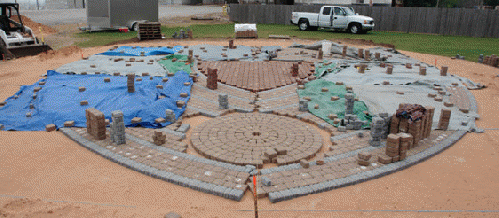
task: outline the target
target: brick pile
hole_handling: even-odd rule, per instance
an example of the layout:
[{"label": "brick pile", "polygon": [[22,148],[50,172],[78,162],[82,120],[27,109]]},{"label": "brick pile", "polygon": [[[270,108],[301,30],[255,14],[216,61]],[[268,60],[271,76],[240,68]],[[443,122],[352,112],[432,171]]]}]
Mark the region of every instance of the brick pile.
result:
[{"label": "brick pile", "polygon": [[153,138],[153,142],[154,144],[159,146],[165,144],[166,142],[166,134],[159,130],[155,130],[154,133]]},{"label": "brick pile", "polygon": [[364,50],[361,48],[359,48],[358,51],[358,56],[359,58],[363,58],[364,56]]},{"label": "brick pile", "polygon": [[110,131],[110,136],[112,141],[118,145],[122,144],[126,144],[125,128],[123,112],[118,110],[119,111],[113,111],[112,114],[112,121]]},{"label": "brick pile", "polygon": [[434,107],[429,106],[425,107],[415,104],[400,104],[396,114],[391,118],[390,125],[389,129],[391,134],[404,133],[408,133],[415,139],[409,144],[409,148],[416,147],[419,143],[419,141],[424,139],[430,136],[432,124],[434,113]]},{"label": "brick pile", "polygon": [[217,88],[218,77],[217,72],[219,70],[215,69],[208,68],[207,81],[207,88],[214,90],[217,89]]},{"label": "brick pile", "polygon": [[[498,67],[499,65],[499,59],[497,55],[494,54],[490,56],[485,56],[484,58],[482,54],[481,57],[483,64],[489,65],[494,67]],[[480,63],[480,59],[479,57],[479,61]]]},{"label": "brick pile", "polygon": [[438,125],[438,129],[445,130],[447,130],[450,120],[451,116],[451,110],[449,109],[442,109]]},{"label": "brick pile", "polygon": [[405,159],[407,155],[407,150],[410,149],[410,144],[412,143],[413,139],[413,138],[410,134],[406,133],[399,133],[397,134],[389,134],[387,138],[386,150],[384,155],[379,156],[379,162],[385,164],[400,161]]},{"label": "brick pile", "polygon": [[87,132],[93,137],[97,140],[104,140],[106,137],[106,128],[105,117],[103,113],[98,110],[94,108],[90,108],[86,110],[87,128]]}]

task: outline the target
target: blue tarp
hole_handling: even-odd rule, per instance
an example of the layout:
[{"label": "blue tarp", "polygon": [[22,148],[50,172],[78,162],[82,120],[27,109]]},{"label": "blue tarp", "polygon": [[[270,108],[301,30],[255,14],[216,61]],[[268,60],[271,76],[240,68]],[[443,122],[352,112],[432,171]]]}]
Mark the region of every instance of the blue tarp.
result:
[{"label": "blue tarp", "polygon": [[[103,75],[66,75],[50,70],[47,74],[47,78],[41,80],[33,85],[22,86],[16,94],[18,98],[14,100],[14,96],[7,98],[5,107],[0,107],[0,123],[5,126],[4,130],[31,131],[44,131],[47,124],[55,124],[57,128],[62,127],[65,121],[75,121],[75,127],[86,127],[86,121],[85,110],[89,108],[95,108],[103,112],[107,119],[111,119],[111,111],[120,110],[124,113],[124,121],[126,126],[134,126],[138,124],[131,124],[131,119],[135,117],[142,117],[141,126],[151,128],[163,127],[171,123],[155,124],[155,118],[165,117],[165,109],[172,109],[178,119],[186,108],[177,108],[176,101],[181,100],[187,102],[190,96],[191,86],[184,86],[185,82],[193,83],[187,72],[179,71],[164,84],[161,77],[154,77],[151,81],[149,77],[144,77],[142,81],[135,83],[135,93],[127,93],[127,77]],[[36,99],[31,98],[37,86],[43,87],[38,93]],[[80,101],[88,100],[88,105],[80,107]],[[180,97],[180,93],[188,93],[188,97],[184,98]],[[111,77],[111,82],[104,82],[104,77]],[[87,91],[79,92],[81,86],[85,87]],[[28,112],[32,112],[32,117],[25,117]],[[163,89],[158,89],[155,85],[163,85]],[[46,81],[45,85],[38,85],[42,81]],[[30,104],[34,104],[34,109],[30,109]],[[167,96],[159,100],[160,95]]]},{"label": "blue tarp", "polygon": [[131,46],[121,46],[116,49],[112,50],[108,50],[107,52],[101,53],[99,54],[101,55],[118,56],[140,56],[142,51],[143,53],[144,51],[144,56],[158,55],[162,55],[173,54],[182,49],[184,47],[182,46],[175,46],[171,49],[166,47],[144,47],[136,46],[135,48]]}]

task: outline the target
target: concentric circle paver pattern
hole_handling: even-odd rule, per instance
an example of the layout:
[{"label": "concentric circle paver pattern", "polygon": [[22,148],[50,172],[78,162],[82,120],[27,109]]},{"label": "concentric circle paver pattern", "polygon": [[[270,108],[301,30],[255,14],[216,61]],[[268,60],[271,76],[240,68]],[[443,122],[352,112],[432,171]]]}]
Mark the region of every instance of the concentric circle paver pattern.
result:
[{"label": "concentric circle paver pattern", "polygon": [[[202,155],[215,160],[242,165],[249,164],[261,166],[261,164],[271,162],[276,163],[279,165],[299,162],[300,159],[313,157],[322,148],[323,140],[319,132],[312,127],[305,123],[293,118],[268,114],[245,114],[238,113],[216,118],[199,125],[192,131],[191,140],[192,146]],[[275,153],[269,155],[269,150],[275,150]]]}]

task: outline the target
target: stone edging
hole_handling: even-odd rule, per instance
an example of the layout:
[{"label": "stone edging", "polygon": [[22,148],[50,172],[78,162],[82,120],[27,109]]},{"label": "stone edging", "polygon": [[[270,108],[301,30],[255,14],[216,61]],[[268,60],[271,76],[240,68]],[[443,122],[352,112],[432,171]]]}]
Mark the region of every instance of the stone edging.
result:
[{"label": "stone edging", "polygon": [[[243,190],[229,188],[222,186],[215,185],[197,180],[180,176],[173,173],[159,170],[141,163],[136,162],[130,159],[114,153],[84,138],[74,131],[67,128],[60,128],[59,130],[65,135],[79,144],[93,152],[102,156],[107,159],[133,170],[137,171],[146,175],[172,183],[186,187],[209,194],[220,196],[231,200],[240,201],[244,194]],[[181,156],[193,156],[178,152],[165,148],[164,151],[170,153],[174,153],[183,154]],[[208,160],[202,162],[210,164],[215,161]],[[245,167],[235,166],[239,169],[245,168],[246,169],[250,169]],[[134,136],[127,135],[130,139]],[[188,158],[192,160],[193,158]]]},{"label": "stone edging", "polygon": [[331,180],[313,185],[294,188],[282,191],[269,193],[269,200],[273,203],[291,199],[297,197],[306,195],[319,193],[330,190],[356,184],[373,179],[376,179],[407,168],[416,164],[424,161],[435,155],[440,153],[462,138],[468,131],[455,131],[454,133],[436,145],[417,154],[408,157],[404,160],[399,162],[389,164],[375,169],[371,171],[366,171],[343,178]]}]

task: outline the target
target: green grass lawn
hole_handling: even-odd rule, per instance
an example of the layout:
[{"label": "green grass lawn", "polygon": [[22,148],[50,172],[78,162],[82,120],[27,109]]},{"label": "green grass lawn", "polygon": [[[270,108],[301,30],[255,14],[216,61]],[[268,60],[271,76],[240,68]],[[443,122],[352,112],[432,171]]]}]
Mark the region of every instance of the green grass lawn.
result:
[{"label": "green grass lawn", "polygon": [[[477,61],[479,54],[489,55],[494,54],[499,54],[499,38],[476,38],[461,36],[446,36],[410,33],[372,31],[365,34],[355,35],[342,32],[334,32],[325,30],[313,31],[299,31],[297,26],[289,25],[265,24],[257,24],[259,38],[268,38],[269,35],[287,35],[305,39],[315,39],[319,40],[326,39],[330,40],[339,39],[358,39],[371,40],[375,43],[393,44],[396,49],[429,54],[433,54],[447,56],[454,56],[458,54],[466,56],[466,60],[473,61]],[[112,42],[134,38],[137,36],[136,32],[121,33],[119,32],[98,32],[94,33],[78,33],[76,36],[89,39],[76,45],[84,47],[107,45]],[[193,25],[189,28],[193,31],[194,38],[229,38],[234,36],[234,24],[225,24],[205,25],[202,24],[198,25]],[[185,27],[162,27],[162,31],[167,37],[171,37],[175,31],[185,30]]]}]

